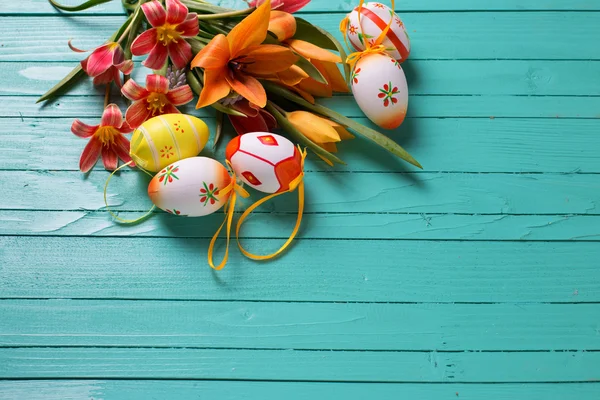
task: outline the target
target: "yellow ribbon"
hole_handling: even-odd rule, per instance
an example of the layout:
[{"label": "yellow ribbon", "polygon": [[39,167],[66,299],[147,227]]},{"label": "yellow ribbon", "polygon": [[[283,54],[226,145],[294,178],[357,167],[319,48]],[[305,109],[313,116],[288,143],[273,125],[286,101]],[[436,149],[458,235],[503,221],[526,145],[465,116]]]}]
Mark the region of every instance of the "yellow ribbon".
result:
[{"label": "yellow ribbon", "polygon": [[[104,200],[106,209],[113,218],[121,223],[132,224],[139,222],[151,215],[154,210],[156,206],[154,205],[142,216],[138,218],[132,220],[120,218],[119,216],[112,212],[108,204],[107,197],[107,189],[110,181],[115,174],[123,168],[132,164],[134,161],[129,161],[116,169],[110,174],[105,184],[104,189]],[[144,169],[139,166],[137,167],[151,177],[153,177],[153,175]]]},{"label": "yellow ribbon", "polygon": [[[239,195],[244,198],[249,197],[249,193],[237,183],[237,178],[234,172],[232,174],[230,184],[219,192],[222,195],[231,194],[224,208],[224,211],[226,215],[224,221],[214,235],[210,243],[208,251],[208,262],[211,268],[216,270],[220,270],[224,268],[227,262],[229,253],[230,234],[237,196]],[[225,254],[220,264],[216,266],[213,261],[214,247],[220,233],[226,224],[226,245]],[[231,164],[227,161],[228,166],[231,172],[232,170]]]},{"label": "yellow ribbon", "polygon": [[[382,31],[373,44],[372,44],[365,38],[364,40],[365,50],[352,53],[347,57],[346,62],[353,69],[357,62],[363,57],[370,54],[382,54],[386,53],[386,48],[382,44],[391,28],[394,18],[390,15],[390,20],[386,28]],[[347,28],[349,20],[347,16],[340,24],[340,30],[342,31],[345,43],[348,47],[347,36]],[[365,0],[360,0],[358,8],[358,21],[361,32],[363,31],[361,23],[361,11],[364,1]],[[394,0],[391,0],[392,11],[395,7]]]},{"label": "yellow ribbon", "polygon": [[[238,221],[236,228],[236,237],[239,249],[247,257],[254,260],[265,260],[275,258],[280,254],[291,244],[298,232],[301,224],[304,207],[304,161],[307,154],[306,149],[302,151],[298,145],[301,155],[301,174],[291,182],[287,191],[272,194],[265,197],[256,202],[244,212]],[[294,191],[294,190],[298,189],[298,197],[299,201],[297,218],[295,226],[290,236],[280,249],[273,253],[268,255],[256,255],[245,250],[242,245],[239,238],[239,233],[242,225],[246,218],[258,207],[268,201],[280,195]]]}]

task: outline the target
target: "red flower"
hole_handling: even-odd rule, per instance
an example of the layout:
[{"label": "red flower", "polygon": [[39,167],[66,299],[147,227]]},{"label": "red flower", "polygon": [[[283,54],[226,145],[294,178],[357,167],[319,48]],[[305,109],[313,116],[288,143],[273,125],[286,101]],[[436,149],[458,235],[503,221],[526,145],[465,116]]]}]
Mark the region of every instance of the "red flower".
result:
[{"label": "red flower", "polygon": [[185,84],[169,91],[169,84],[168,79],[160,75],[154,74],[146,76],[146,88],[139,86],[133,79],[129,79],[122,88],[122,94],[134,103],[126,110],[126,118],[127,122],[132,128],[136,128],[149,118],[163,114],[180,113],[176,107],[190,102],[193,98],[193,94],[189,86]]},{"label": "red flower", "polygon": [[240,135],[251,132],[270,132],[277,127],[277,123],[274,117],[268,112],[245,99],[240,96],[238,100],[230,104],[231,108],[246,115],[246,117],[230,115],[228,115],[229,119],[237,133]]},{"label": "red flower", "polygon": [[132,60],[125,60],[124,54],[120,45],[115,42],[110,42],[95,49],[85,60],[81,61],[81,65],[83,69],[89,76],[94,78],[93,83],[96,85],[108,83],[113,81],[121,88],[121,80],[119,71],[128,76],[132,71],[134,66]]},{"label": "red flower", "polygon": [[129,140],[122,135],[133,131],[123,120],[121,111],[117,105],[113,104],[109,104],[104,110],[100,124],[92,126],[84,123],[77,119],[72,123],[71,130],[75,135],[84,138],[91,138],[85,148],[80,159],[80,170],[87,173],[96,163],[101,155],[106,170],[113,170],[117,168],[119,159],[125,162],[132,161],[129,155],[130,145]]},{"label": "red flower", "polygon": [[[271,0],[271,9],[291,13],[298,11],[305,6],[311,1],[309,0]],[[248,2],[250,7],[257,7],[263,4],[266,0],[252,0]]]},{"label": "red flower", "polygon": [[155,70],[162,68],[168,56],[176,68],[181,69],[185,67],[192,58],[191,45],[184,40],[196,36],[199,32],[199,25],[196,13],[188,13],[188,8],[178,0],[166,0],[166,11],[158,0],[154,0],[141,5],[142,9],[148,21],[154,27],[139,35],[133,42],[131,46],[132,54],[138,56],[150,53],[142,65]]}]

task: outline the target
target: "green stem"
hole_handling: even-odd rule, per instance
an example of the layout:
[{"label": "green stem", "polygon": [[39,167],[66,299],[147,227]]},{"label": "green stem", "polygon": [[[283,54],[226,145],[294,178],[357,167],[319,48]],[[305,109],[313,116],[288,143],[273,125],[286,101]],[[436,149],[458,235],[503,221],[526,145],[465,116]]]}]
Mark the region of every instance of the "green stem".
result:
[{"label": "green stem", "polygon": [[211,14],[200,14],[196,17],[200,20],[209,20],[227,18],[234,17],[247,16],[254,9],[252,8],[250,9],[242,10]]},{"label": "green stem", "polygon": [[106,86],[105,96],[104,103],[104,108],[106,108],[108,106],[111,94],[111,83],[109,82]]},{"label": "green stem", "polygon": [[143,0],[140,0],[132,17],[130,22],[127,27],[122,33],[120,37],[118,38],[117,43],[120,44],[128,35],[134,24],[138,18],[141,9],[141,5],[143,2]]}]

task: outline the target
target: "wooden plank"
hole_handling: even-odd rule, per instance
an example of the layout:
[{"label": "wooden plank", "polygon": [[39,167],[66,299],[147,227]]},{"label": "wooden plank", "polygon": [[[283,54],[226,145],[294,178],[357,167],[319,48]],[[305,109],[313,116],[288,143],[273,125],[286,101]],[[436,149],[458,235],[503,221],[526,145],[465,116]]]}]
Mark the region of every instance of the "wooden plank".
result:
[{"label": "wooden plank", "polygon": [[455,351],[600,350],[600,304],[365,304],[264,302],[184,301],[59,300],[0,300],[0,307],[3,323],[0,327],[0,347],[100,346],[153,347],[192,347],[270,349],[408,351],[440,350]]},{"label": "wooden plank", "polygon": [[4,378],[70,378],[101,379],[105,378],[150,379],[172,378],[183,379],[246,379],[261,380],[382,382],[435,383],[470,382],[477,383],[498,382],[517,383],[598,381],[597,366],[600,361],[600,352],[487,353],[473,352],[444,353],[432,352],[383,352],[277,351],[178,349],[60,348],[14,348],[0,350],[0,357],[6,361],[0,365],[0,376]]},{"label": "wooden plank", "polygon": [[[573,240],[600,241],[600,216],[538,215],[504,215],[400,214],[305,213],[302,239],[365,239],[374,240],[403,239],[436,240],[491,240],[562,241]],[[72,211],[26,211],[0,210],[0,235],[39,236],[94,236],[211,238],[223,218],[222,214],[214,214],[205,218],[181,218],[160,212],[142,224],[129,227],[124,227],[114,223],[112,217],[106,212]],[[244,238],[287,238],[296,220],[296,214],[259,213],[248,219],[242,231]],[[126,219],[135,219],[139,213],[124,213],[120,216]]]},{"label": "wooden plank", "polygon": [[[397,2],[395,10],[399,12],[438,11],[467,11],[471,10],[500,11],[538,11],[555,10],[574,11],[578,10],[587,11],[600,10],[598,3],[592,0],[553,0],[549,1],[539,0],[528,1],[524,3],[518,0],[502,0],[487,4],[483,7],[481,2],[477,0],[458,0],[451,2],[443,0],[432,0],[408,1]],[[45,0],[28,0],[17,3],[6,3],[0,10],[0,15],[16,15],[57,14],[56,10]],[[357,3],[345,0],[334,0],[329,2],[317,1],[312,1],[302,10],[301,14],[307,12],[349,11]],[[119,2],[113,1],[87,10],[78,14],[97,14],[120,15],[124,12]],[[212,0],[211,3],[225,7],[241,9],[247,7],[246,3],[239,0]],[[61,4],[81,4],[77,0],[63,0]],[[389,1],[384,3],[390,5]]]},{"label": "wooden plank", "polygon": [[[595,174],[504,174],[427,173],[407,174],[385,173],[377,174],[375,179],[372,173],[343,173],[307,172],[305,176],[307,212],[442,213],[499,214],[598,214],[600,210],[600,177]],[[0,171],[0,178],[4,191],[0,201],[0,209],[11,210],[97,210],[105,207],[103,192],[108,171],[96,171],[86,176],[79,172],[61,171]],[[121,211],[146,211],[151,205],[146,193],[149,178],[141,172],[127,171],[111,181],[108,191],[108,202],[110,206]],[[271,212],[297,212],[297,206],[294,193],[274,199],[262,209]],[[249,199],[243,200],[242,205],[263,196],[256,193]]]},{"label": "wooden plank", "polygon": [[[600,28],[596,13],[584,12],[539,12],[533,13],[511,12],[444,12],[440,13],[408,13],[402,17],[412,38],[411,59],[540,59],[573,60],[600,60],[600,48],[593,45],[593,38],[600,37]],[[0,17],[0,34],[3,38],[0,54],[0,61],[21,61],[28,60],[63,61],[80,59],[81,55],[70,51],[66,45],[68,38],[78,38],[74,43],[81,48],[92,48],[101,44],[124,22],[124,16],[72,17],[28,17]],[[324,28],[342,40],[338,27],[344,13],[306,14],[306,19]],[[45,26],[44,34],[40,35],[37,30],[22,30],[23,21],[32,26]],[[448,37],[453,41],[449,46]],[[87,29],[81,30],[83,23]]]},{"label": "wooden plank", "polygon": [[[596,152],[600,145],[600,136],[596,135],[600,128],[600,120],[500,119],[410,119],[397,131],[390,135],[404,145],[424,165],[424,171],[433,172],[573,172],[600,173],[600,159]],[[87,142],[70,133],[71,118],[10,118],[0,125],[0,169],[11,170],[77,170],[80,155]],[[406,166],[375,145],[367,144],[360,138],[339,145],[339,156],[349,165],[332,168],[321,161],[311,159],[305,169],[313,171],[328,171],[397,172],[406,170]],[[216,154],[219,160],[223,160],[225,144],[234,133],[228,126],[223,142]],[[215,119],[204,118],[213,133],[215,128]],[[99,123],[99,117],[82,119],[90,124]],[[365,118],[359,118],[359,123],[370,124]],[[212,144],[202,154],[211,154]],[[98,163],[96,169],[103,169],[102,163]],[[367,145],[369,150],[367,155],[364,150]]]},{"label": "wooden plank", "polygon": [[[271,263],[256,263],[244,257],[236,249],[231,250],[229,266],[215,275],[205,262],[209,240],[151,238],[7,237],[0,237],[0,292],[3,297],[24,298],[188,299],[381,302],[600,302],[600,270],[592,260],[600,259],[600,249],[597,243],[432,241],[318,240],[297,239],[293,247],[283,256]],[[282,240],[248,239],[243,242],[247,248],[258,254],[267,254],[280,247]],[[219,253],[224,251],[220,242]]]},{"label": "wooden plank", "polygon": [[238,400],[242,396],[246,398],[260,398],[264,400],[280,400],[284,398],[289,400],[342,398],[348,400],[405,398],[432,399],[491,400],[513,400],[517,399],[538,400],[562,400],[571,398],[581,400],[595,400],[600,389],[600,383],[592,382],[585,383],[519,384],[466,384],[448,383],[440,385],[420,384],[309,382],[278,382],[234,381],[182,380],[170,381],[148,380],[104,380],[10,380],[0,381],[0,397],[6,400],[80,400],[84,398],[120,400],[146,400],[150,398],[165,399],[170,398],[182,400],[205,399]]},{"label": "wooden plank", "polygon": [[[483,95],[502,96],[506,95],[567,96],[600,96],[600,83],[597,77],[600,67],[600,62],[580,61],[542,61],[530,60],[526,61],[508,60],[499,61],[479,60],[411,60],[402,65],[406,75],[411,95]],[[23,95],[40,96],[69,73],[76,64],[73,60],[66,62],[4,62],[0,64],[3,73],[0,77],[0,95]],[[104,88],[95,88],[89,79],[85,79],[70,91],[68,95],[93,95],[104,96]],[[131,77],[142,84],[146,75],[151,71],[137,63]],[[83,59],[86,55],[79,54],[79,59]]]}]

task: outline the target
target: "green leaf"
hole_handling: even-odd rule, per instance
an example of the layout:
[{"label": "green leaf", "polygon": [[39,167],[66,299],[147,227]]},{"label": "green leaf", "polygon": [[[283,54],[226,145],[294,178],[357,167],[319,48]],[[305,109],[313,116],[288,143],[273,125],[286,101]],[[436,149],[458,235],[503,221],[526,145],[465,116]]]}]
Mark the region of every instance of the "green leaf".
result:
[{"label": "green leaf", "polygon": [[66,6],[61,4],[54,0],[48,0],[52,6],[62,11],[73,12],[82,11],[100,4],[108,2],[112,0],[89,0],[79,5],[75,6]]},{"label": "green leaf", "polygon": [[225,106],[220,103],[216,102],[211,105],[214,109],[221,113],[236,116],[243,117],[247,117],[247,115]]},{"label": "green leaf", "polygon": [[327,151],[313,142],[304,135],[274,106],[272,102],[269,101],[265,108],[274,116],[281,127],[297,141],[309,148],[317,154],[333,162],[345,165],[343,161],[336,156]]},{"label": "green leaf", "polygon": [[310,77],[323,84],[327,85],[328,83],[326,79],[316,67],[307,59],[300,55],[296,53],[299,58],[295,64],[307,73]]},{"label": "green leaf", "polygon": [[218,143],[221,137],[223,129],[224,115],[221,111],[216,111],[216,128],[215,137],[213,143],[213,151],[215,151]]},{"label": "green leaf", "polygon": [[82,65],[77,65],[69,74],[53,87],[49,90],[36,101],[36,104],[46,100],[52,97],[63,92],[74,85],[79,80],[86,75],[81,66]]},{"label": "green leaf", "polygon": [[263,86],[268,90],[285,98],[305,108],[322,115],[332,120],[349,128],[358,134],[370,140],[407,162],[417,167],[422,169],[422,165],[407,152],[402,147],[386,136],[332,110],[318,104],[312,104],[288,90],[277,85],[271,82],[263,82]]}]

